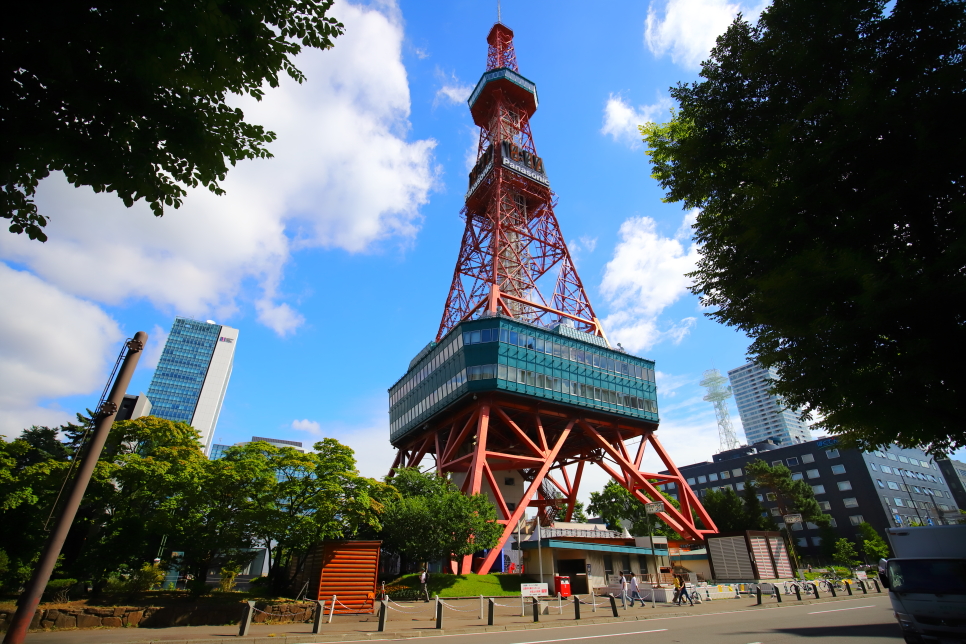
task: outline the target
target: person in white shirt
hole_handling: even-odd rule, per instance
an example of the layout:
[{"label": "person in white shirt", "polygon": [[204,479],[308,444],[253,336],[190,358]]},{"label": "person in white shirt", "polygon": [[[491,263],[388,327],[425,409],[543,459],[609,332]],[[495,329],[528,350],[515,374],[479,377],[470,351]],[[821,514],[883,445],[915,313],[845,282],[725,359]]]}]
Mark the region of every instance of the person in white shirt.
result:
[{"label": "person in white shirt", "polygon": [[629,585],[630,591],[630,606],[633,607],[635,599],[640,600],[640,606],[644,608],[645,604],[644,601],[639,591],[640,590],[638,580],[633,572],[631,573]]},{"label": "person in white shirt", "polygon": [[419,578],[421,586],[421,589],[425,597],[425,602],[429,602],[430,598],[428,588],[428,584],[429,574],[425,568],[423,568],[420,574]]},{"label": "person in white shirt", "polygon": [[628,583],[627,579],[625,575],[622,570],[620,577],[620,586],[622,607],[626,609],[627,608],[628,590]]}]

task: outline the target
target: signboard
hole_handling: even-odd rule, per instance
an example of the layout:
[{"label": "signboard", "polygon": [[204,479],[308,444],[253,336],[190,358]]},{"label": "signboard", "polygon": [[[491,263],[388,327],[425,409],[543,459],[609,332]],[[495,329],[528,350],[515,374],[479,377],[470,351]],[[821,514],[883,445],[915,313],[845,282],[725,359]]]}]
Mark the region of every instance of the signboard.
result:
[{"label": "signboard", "polygon": [[803,519],[801,514],[787,514],[783,516],[783,518],[785,523],[789,525],[797,523],[802,523]]},{"label": "signboard", "polygon": [[865,580],[869,579],[866,571],[857,571],[856,570],[855,575],[857,579]]},{"label": "signboard", "polygon": [[592,564],[588,563],[586,565],[586,570],[588,575],[592,574]]},{"label": "signboard", "polygon": [[521,597],[534,597],[549,596],[548,583],[525,583],[521,585]]},{"label": "signboard", "polygon": [[645,504],[646,514],[651,515],[665,512],[665,506],[663,502],[651,502]]}]

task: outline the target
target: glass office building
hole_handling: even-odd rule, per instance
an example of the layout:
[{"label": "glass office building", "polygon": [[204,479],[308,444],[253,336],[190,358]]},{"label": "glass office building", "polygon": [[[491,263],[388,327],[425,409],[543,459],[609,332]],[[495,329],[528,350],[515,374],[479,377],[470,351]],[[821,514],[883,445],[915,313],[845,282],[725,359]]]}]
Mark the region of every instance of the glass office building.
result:
[{"label": "glass office building", "polygon": [[146,394],[152,405],[152,415],[170,420],[189,423],[199,431],[205,452],[209,452],[233,366],[234,350],[238,335],[237,329],[216,324],[212,321],[202,322],[177,316]]},{"label": "glass office building", "polygon": [[753,362],[728,372],[730,381],[748,445],[768,440],[780,445],[800,444],[812,440],[811,432],[808,426],[798,418],[796,410],[785,407],[782,399],[769,391],[777,375],[774,369],[764,369]]}]

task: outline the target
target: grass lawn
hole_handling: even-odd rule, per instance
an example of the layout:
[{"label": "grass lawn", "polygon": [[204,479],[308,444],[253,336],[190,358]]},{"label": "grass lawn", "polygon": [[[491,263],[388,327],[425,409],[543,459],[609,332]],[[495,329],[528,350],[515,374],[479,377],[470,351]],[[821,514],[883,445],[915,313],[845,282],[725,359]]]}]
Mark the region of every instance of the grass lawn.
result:
[{"label": "grass lawn", "polygon": [[[431,596],[437,594],[441,597],[496,596],[520,596],[520,583],[528,583],[532,580],[517,574],[457,575],[438,573],[431,573],[429,587]],[[403,576],[391,582],[386,583],[387,592],[392,596],[393,589],[415,591],[420,590],[419,573]]]}]

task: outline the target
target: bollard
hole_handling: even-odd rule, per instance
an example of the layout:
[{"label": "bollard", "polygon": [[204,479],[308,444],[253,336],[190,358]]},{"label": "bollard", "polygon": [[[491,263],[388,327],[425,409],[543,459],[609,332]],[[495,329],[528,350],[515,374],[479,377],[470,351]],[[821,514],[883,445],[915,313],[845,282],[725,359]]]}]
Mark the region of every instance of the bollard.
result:
[{"label": "bollard", "polygon": [[618,609],[617,606],[616,597],[611,593],[609,596],[611,606],[613,615],[614,618],[619,617]]},{"label": "bollard", "polygon": [[560,615],[562,615],[563,611],[562,610],[562,595],[559,591],[557,596],[558,600],[558,610]]},{"label": "bollard", "polygon": [[540,606],[539,602],[537,598],[532,598],[532,604],[533,622],[539,622]]},{"label": "bollard", "polygon": [[523,595],[521,593],[521,612],[520,617],[526,617],[525,599]]},{"label": "bollard", "polygon": [[592,588],[591,590],[591,594],[592,612],[597,612],[597,609],[596,596]]},{"label": "bollard", "polygon": [[852,586],[851,588],[852,584],[848,581],[846,581],[845,584],[846,590],[848,595],[851,596],[853,595]]},{"label": "bollard", "polygon": [[479,618],[481,621],[484,617],[484,599],[483,595],[480,595],[480,607]]},{"label": "bollard", "polygon": [[386,623],[388,611],[388,605],[386,600],[380,601],[380,605],[378,617],[379,620],[378,625],[378,632],[384,632],[385,630]]},{"label": "bollard", "polygon": [[830,592],[833,598],[837,598],[837,595],[834,583],[830,583]]},{"label": "bollard", "polygon": [[801,590],[799,585],[795,583],[795,589],[796,599],[801,602]]},{"label": "bollard", "polygon": [[487,623],[488,626],[494,626],[494,617],[495,603],[493,598],[489,598],[488,602]]},{"label": "bollard", "polygon": [[761,605],[762,603],[762,594],[760,584],[756,589],[757,601],[757,605]]},{"label": "bollard", "polygon": [[239,635],[241,637],[247,636],[250,628],[254,612],[255,601],[247,601],[244,608],[244,613],[240,622]]},{"label": "bollard", "polygon": [[878,593],[882,593],[879,583],[877,579],[872,579],[874,586],[875,584],[876,592]]},{"label": "bollard", "polygon": [[436,629],[442,629],[443,615],[443,605],[439,600],[437,594],[436,609]]},{"label": "bollard", "polygon": [[331,623],[334,615],[334,610],[336,605],[337,597],[336,595],[333,595],[331,600],[330,611],[328,619],[328,623]]},{"label": "bollard", "polygon": [[580,601],[579,596],[575,595],[573,596],[574,602],[575,620],[581,620],[580,609]]},{"label": "bollard", "polygon": [[819,591],[817,583],[813,583],[812,586],[814,594],[815,599],[819,599],[820,597]]},{"label": "bollard", "polygon": [[864,594],[868,594],[868,590],[864,581],[860,579],[859,582],[860,587],[863,593]]},{"label": "bollard", "polygon": [[325,613],[325,604],[324,599],[320,601],[316,601],[316,608],[313,623],[313,628],[312,633],[317,634],[321,632],[321,625],[322,625]]},{"label": "bollard", "polygon": [[775,596],[777,600],[778,603],[782,603],[783,601],[781,592],[779,588],[775,584],[774,588],[775,592]]}]

